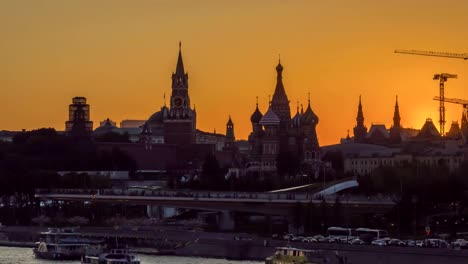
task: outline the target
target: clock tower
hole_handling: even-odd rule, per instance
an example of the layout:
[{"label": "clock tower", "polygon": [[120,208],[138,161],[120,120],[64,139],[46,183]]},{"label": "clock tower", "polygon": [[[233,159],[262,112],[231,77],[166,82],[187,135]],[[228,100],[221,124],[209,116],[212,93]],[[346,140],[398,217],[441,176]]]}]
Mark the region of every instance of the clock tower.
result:
[{"label": "clock tower", "polygon": [[190,100],[188,92],[188,74],[185,72],[181,52],[181,44],[179,41],[179,51],[176,70],[172,75],[172,91],[169,111],[167,117],[164,121],[164,133],[165,143],[170,144],[180,145],[195,144],[196,122],[196,114],[195,110],[192,110],[190,106]]}]

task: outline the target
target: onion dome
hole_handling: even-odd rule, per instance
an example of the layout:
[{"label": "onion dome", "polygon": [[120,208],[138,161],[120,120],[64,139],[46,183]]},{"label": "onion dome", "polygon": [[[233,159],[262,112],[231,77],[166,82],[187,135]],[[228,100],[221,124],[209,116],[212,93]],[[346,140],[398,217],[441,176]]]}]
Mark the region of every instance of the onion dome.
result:
[{"label": "onion dome", "polygon": [[301,118],[301,124],[304,126],[312,125],[316,125],[318,123],[319,119],[317,115],[312,111],[310,104],[310,100],[307,108]]},{"label": "onion dome", "polygon": [[297,112],[294,117],[293,117],[291,121],[292,121],[292,126],[295,127],[300,127],[301,123],[301,118],[302,116],[300,112],[299,111],[299,107],[297,107]]},{"label": "onion dome", "polygon": [[252,114],[250,119],[252,123],[259,123],[263,116],[261,112],[260,113],[258,106],[258,102],[256,108],[256,109],[253,114]]},{"label": "onion dome", "polygon": [[279,62],[276,68],[277,71],[280,75],[283,70],[283,67],[280,62]]},{"label": "onion dome", "polygon": [[262,125],[277,125],[280,123],[280,119],[279,118],[273,111],[271,107],[270,107],[263,117],[261,119],[259,123]]}]

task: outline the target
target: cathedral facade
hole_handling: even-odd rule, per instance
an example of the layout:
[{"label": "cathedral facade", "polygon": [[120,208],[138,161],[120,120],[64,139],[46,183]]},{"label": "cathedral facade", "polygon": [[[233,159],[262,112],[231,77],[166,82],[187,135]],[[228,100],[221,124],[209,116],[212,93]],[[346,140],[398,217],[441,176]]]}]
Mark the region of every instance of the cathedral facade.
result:
[{"label": "cathedral facade", "polygon": [[276,67],[277,75],[277,81],[274,93],[272,99],[266,112],[262,114],[257,103],[256,108],[250,119],[252,126],[252,131],[249,136],[249,155],[247,167],[247,171],[277,171],[278,155],[288,155],[296,158],[305,163],[312,163],[319,160],[319,145],[316,132],[316,127],[319,120],[318,116],[312,110],[309,98],[307,109],[304,111],[298,107],[295,115],[291,117],[289,102],[282,80],[283,67],[280,62]]}]

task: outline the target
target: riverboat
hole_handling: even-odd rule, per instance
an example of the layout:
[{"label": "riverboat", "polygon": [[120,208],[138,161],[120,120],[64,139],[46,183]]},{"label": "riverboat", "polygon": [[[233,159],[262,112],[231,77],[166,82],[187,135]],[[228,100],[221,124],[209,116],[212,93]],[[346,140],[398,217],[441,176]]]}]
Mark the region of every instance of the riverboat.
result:
[{"label": "riverboat", "polygon": [[336,252],[333,253],[321,250],[310,250],[288,247],[277,247],[274,255],[265,259],[265,264],[326,264],[324,263],[330,264],[335,263],[340,264],[344,264],[348,263],[346,257]]},{"label": "riverboat", "polygon": [[96,255],[85,255],[81,260],[81,264],[140,264],[140,261],[135,254],[129,253],[128,249],[112,249],[107,253],[103,253]]},{"label": "riverboat", "polygon": [[91,245],[103,242],[101,241],[92,241],[88,239],[80,237],[74,228],[49,228],[49,231],[40,233],[41,239],[38,243],[37,241],[33,251],[36,257],[36,258],[52,260],[79,260],[89,249]]}]

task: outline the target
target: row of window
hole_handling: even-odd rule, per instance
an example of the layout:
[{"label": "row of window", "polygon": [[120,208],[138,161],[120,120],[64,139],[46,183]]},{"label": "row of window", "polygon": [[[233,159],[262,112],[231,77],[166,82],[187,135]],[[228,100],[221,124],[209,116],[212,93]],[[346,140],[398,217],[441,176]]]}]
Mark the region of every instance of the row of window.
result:
[{"label": "row of window", "polygon": [[[351,160],[351,165],[392,165],[406,163],[411,162],[408,160]],[[451,158],[448,158],[444,159],[426,159],[420,160],[418,161],[426,165],[437,164],[441,161],[445,162],[447,164],[452,164],[452,163],[457,165],[462,163],[463,160],[461,158],[449,159]]]}]

